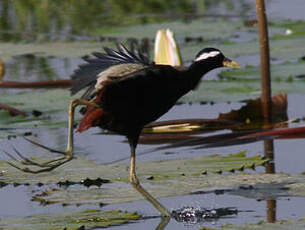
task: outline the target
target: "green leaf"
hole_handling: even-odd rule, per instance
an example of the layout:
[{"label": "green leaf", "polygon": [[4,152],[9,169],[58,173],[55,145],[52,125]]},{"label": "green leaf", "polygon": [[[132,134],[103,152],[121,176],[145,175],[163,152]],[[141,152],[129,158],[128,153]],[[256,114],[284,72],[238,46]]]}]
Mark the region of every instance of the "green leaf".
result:
[{"label": "green leaf", "polygon": [[[223,39],[227,39],[233,36],[237,31],[244,32],[248,32],[247,28],[243,27],[242,21],[220,20],[215,21],[209,20],[193,20],[186,24],[180,21],[167,22],[159,23],[154,23],[130,26],[118,27],[114,28],[110,31],[106,31],[97,30],[96,35],[111,36],[128,38],[129,37],[134,37],[139,39],[144,38],[154,38],[156,33],[160,29],[166,29],[168,28],[175,32],[175,37],[179,40],[183,39],[186,37],[199,37],[201,36],[203,40]],[[250,32],[248,36],[251,36]]]},{"label": "green leaf", "polygon": [[221,229],[226,230],[285,230],[289,229],[298,230],[303,230],[305,222],[304,219],[296,220],[288,219],[290,220],[278,220],[277,222],[273,223],[268,223],[264,221],[262,221],[256,224],[251,224],[247,223],[243,226],[239,226],[228,224],[221,227]]},{"label": "green leaf", "polygon": [[[259,42],[256,40],[252,40],[248,42],[228,43],[227,44],[215,42],[191,43],[184,46],[180,46],[181,50],[181,53],[183,60],[193,60],[198,51],[205,47],[216,47],[219,49],[229,58],[241,57],[251,55],[259,55]],[[288,61],[292,59],[297,59],[304,56],[305,50],[305,46],[303,45],[304,41],[304,37],[299,38],[284,39],[274,40],[270,40],[270,54],[272,58]]]},{"label": "green leaf", "polygon": [[[229,172],[233,169],[247,168],[251,169],[255,166],[259,166],[264,164],[269,161],[258,155],[251,157],[246,157],[245,151],[240,153],[223,156],[217,154],[188,159],[183,159],[164,161],[137,163],[137,172],[139,177],[144,179],[152,176],[154,177],[154,181],[159,180],[178,178],[188,175],[193,176],[200,175],[204,172],[209,172],[213,173],[221,171]],[[60,181],[70,181],[79,182],[88,178],[94,179],[102,175],[103,179],[107,179],[113,181],[119,181],[128,182],[129,178],[127,169],[129,165],[123,164],[111,164],[107,165],[99,164],[93,161],[79,157],[69,162],[58,169],[46,173],[34,174],[24,173],[12,167],[3,161],[0,161],[0,171],[6,172],[0,177],[0,181],[7,183],[18,183],[22,184],[27,183],[31,184],[44,183],[42,184],[56,183]],[[38,161],[44,161],[40,159],[32,159]]]},{"label": "green leaf", "polygon": [[[140,178],[142,185],[156,198],[183,195],[205,191],[205,192],[223,189],[235,191],[239,186],[250,186],[256,188],[256,185],[283,184],[275,189],[271,190],[280,193],[287,184],[293,184],[305,178],[294,177],[281,174],[227,174],[223,175],[217,174],[208,174],[210,175],[182,176],[175,178],[162,178],[150,179],[153,177]],[[145,199],[131,186],[127,186],[126,184],[116,182],[112,184],[105,184],[100,188],[93,187],[88,189],[86,188],[78,188],[58,189],[46,192],[42,191],[34,195],[32,199],[36,201],[40,202],[44,205],[49,204],[60,203],[66,205],[93,204],[112,204],[128,202]],[[261,189],[253,189],[250,193],[260,194]],[[242,195],[241,194],[232,192],[233,194]]]},{"label": "green leaf", "polygon": [[[202,81],[199,86],[195,91],[190,92],[180,99],[180,102],[191,102],[195,103],[211,101],[214,102],[224,102],[241,101],[249,99],[254,99],[260,97],[261,93],[261,85],[260,81],[230,81],[223,80],[219,81]],[[281,81],[272,81],[272,94],[285,93],[305,93],[305,82],[301,80],[295,80],[291,82]]]},{"label": "green leaf", "polygon": [[0,218],[0,228],[10,230],[16,230],[14,229],[23,230],[61,230],[65,229],[70,230],[76,230],[82,227],[85,229],[103,227],[107,227],[117,225],[121,225],[139,219],[141,216],[135,213],[130,213],[119,210],[104,211],[94,210],[84,210],[84,211],[50,214],[42,214],[23,218],[19,217],[15,218]]},{"label": "green leaf", "polygon": [[[7,111],[0,111],[0,125],[3,130],[22,129],[31,129],[39,127],[47,126],[60,127],[67,126],[68,114],[68,108],[71,98],[68,90],[61,89],[57,89],[47,90],[42,90],[22,91],[17,94],[2,93],[1,98],[2,103],[12,106],[24,111],[29,114],[27,117],[19,116],[10,117]],[[37,117],[32,114],[33,110],[37,110],[43,113]],[[5,131],[1,131],[2,135],[0,135],[5,137],[10,134],[7,131],[6,136]],[[18,130],[15,131],[18,133]],[[76,111],[76,115],[78,114]]]},{"label": "green leaf", "polygon": [[305,25],[305,21],[282,21],[284,22],[277,23],[272,26],[274,28],[281,28],[285,30],[285,33],[277,34],[276,33],[273,37],[273,39],[289,39],[297,37],[304,37],[305,35],[305,29],[304,31]]},{"label": "green leaf", "polygon": [[[154,162],[137,163],[137,173],[140,180],[155,197],[164,197],[181,195],[203,190],[211,190],[225,187],[230,188],[241,185],[248,184],[254,185],[258,183],[287,183],[292,181],[296,181],[296,178],[280,174],[248,174],[234,174],[230,173],[240,170],[251,169],[268,162],[259,155],[251,157],[246,157],[245,152],[223,156],[215,154],[214,155],[198,157],[191,159],[184,159]],[[102,165],[89,160],[78,158],[51,172],[38,174],[29,174],[21,172],[3,162],[0,162],[0,173],[1,171],[0,181],[2,185],[9,183],[26,184],[36,184],[40,183],[47,184],[51,184],[61,182],[80,182],[88,178],[93,179],[100,177],[111,180],[114,184],[103,184],[101,188],[94,188],[87,189],[83,187],[71,188],[62,190],[58,189],[40,193],[40,191],[34,195],[33,199],[44,204],[62,203],[65,204],[87,204],[110,203],[120,203],[143,199],[131,186],[127,185],[129,176],[128,165],[120,164]],[[218,174],[222,172],[228,172],[224,175]]]},{"label": "green leaf", "polygon": [[[284,63],[276,65],[271,65],[271,76],[273,81],[284,81],[288,82],[296,77],[300,75],[305,75],[305,62],[301,61],[300,62],[292,63],[293,62]],[[221,77],[226,79],[241,80],[260,80],[261,78],[261,73],[260,67],[249,66],[245,66],[247,67],[241,69],[231,70],[222,71],[220,74]]]},{"label": "green leaf", "polygon": [[[40,56],[46,56],[69,57],[80,57],[91,54],[93,52],[102,50],[102,46],[107,46],[114,47],[113,43],[105,42],[101,44],[100,42],[57,42],[35,43],[18,43],[2,42],[1,47],[0,56],[3,61],[8,61],[14,56],[22,55],[27,54],[34,54]],[[7,80],[4,76],[4,80]]]}]

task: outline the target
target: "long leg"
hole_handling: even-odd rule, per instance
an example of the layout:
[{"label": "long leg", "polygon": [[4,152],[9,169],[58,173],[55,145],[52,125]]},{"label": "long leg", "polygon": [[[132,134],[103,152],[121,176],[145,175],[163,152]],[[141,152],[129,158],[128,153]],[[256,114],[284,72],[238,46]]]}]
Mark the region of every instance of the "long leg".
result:
[{"label": "long leg", "polygon": [[100,107],[96,103],[80,99],[75,99],[71,101],[69,108],[69,112],[68,117],[69,115],[68,126],[68,139],[66,153],[71,153],[71,156],[73,153],[73,149],[74,141],[73,130],[74,120],[75,108],[79,105],[85,105],[95,107]]},{"label": "long leg", "polygon": [[[30,173],[38,173],[50,171],[69,161],[73,159],[73,130],[74,118],[75,108],[79,105],[87,105],[95,107],[99,107],[98,105],[92,102],[84,100],[79,99],[75,99],[73,100],[72,100],[69,107],[68,118],[68,136],[67,147],[65,152],[52,149],[37,143],[30,141],[30,142],[48,150],[52,152],[55,152],[60,153],[64,155],[64,157],[57,158],[46,162],[41,163],[33,161],[23,156],[15,149],[15,151],[20,158],[22,159],[20,162],[21,164],[40,167],[41,169],[36,170],[28,168],[28,167],[23,168],[16,165],[10,162],[6,162],[16,168],[22,171]],[[5,152],[9,157],[15,161],[19,161],[17,159],[10,154],[6,152]]]},{"label": "long leg", "polygon": [[162,215],[162,216],[166,216],[168,217],[171,215],[170,214],[165,207],[161,204],[150,194],[141,186],[139,181],[137,177],[136,178],[135,161],[135,156],[136,142],[130,139],[129,140],[130,147],[131,149],[130,168],[130,172],[129,179],[130,177],[130,182],[135,189],[144,196],[144,198],[150,202]]}]

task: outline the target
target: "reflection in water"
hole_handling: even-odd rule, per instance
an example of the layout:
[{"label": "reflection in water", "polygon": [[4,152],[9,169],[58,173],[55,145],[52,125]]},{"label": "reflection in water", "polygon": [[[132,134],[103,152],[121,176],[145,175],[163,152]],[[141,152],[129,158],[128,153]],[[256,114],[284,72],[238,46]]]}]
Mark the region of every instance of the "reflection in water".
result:
[{"label": "reflection in water", "polygon": [[252,4],[245,0],[239,1],[191,0],[145,1],[131,0],[127,1],[123,0],[109,1],[92,0],[72,1],[50,0],[39,1],[35,0],[18,0],[18,1],[4,0],[0,1],[0,10],[1,14],[0,21],[0,25],[1,39],[7,41],[24,40],[29,41],[40,40],[55,40],[72,38],[72,35],[93,35],[102,34],[103,31],[111,29],[115,26],[122,26],[134,24],[141,24],[165,21],[159,17],[134,17],[133,14],[166,13],[206,13],[208,10],[211,13],[220,13],[233,12],[242,15],[247,14],[252,8]]},{"label": "reflection in water", "polygon": [[267,221],[267,222],[271,223],[275,223],[276,221],[276,200],[266,200]]},{"label": "reflection in water", "polygon": [[[271,160],[266,166],[265,172],[270,174],[274,174],[275,172],[274,150],[274,141],[272,140],[266,140],[268,141],[264,141],[264,153],[265,157],[270,159]],[[276,200],[266,200],[266,210],[267,222],[273,223],[276,222]]]},{"label": "reflection in water", "polygon": [[162,217],[160,222],[156,228],[156,230],[161,230],[165,229],[165,228],[168,224],[170,221],[170,217]]},{"label": "reflection in water", "polygon": [[68,79],[73,71],[82,60],[79,58],[53,57],[38,56],[34,54],[26,54],[24,55],[16,56],[11,59],[6,65],[6,73],[4,81],[18,81],[22,82],[39,81],[43,81],[64,79]]},{"label": "reflection in water", "polygon": [[267,140],[265,141],[264,142],[264,156],[269,159],[271,160],[269,161],[271,162],[267,163],[265,172],[267,173],[274,174],[275,172],[274,154],[274,144],[273,140]]}]

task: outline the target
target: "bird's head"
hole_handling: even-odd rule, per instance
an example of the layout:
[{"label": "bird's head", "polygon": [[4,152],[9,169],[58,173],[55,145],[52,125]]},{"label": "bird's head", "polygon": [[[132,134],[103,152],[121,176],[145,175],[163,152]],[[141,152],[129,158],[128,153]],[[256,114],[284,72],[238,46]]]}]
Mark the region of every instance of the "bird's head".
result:
[{"label": "bird's head", "polygon": [[233,61],[228,58],[225,57],[221,51],[215,48],[204,48],[197,54],[194,60],[194,63],[209,63],[210,66],[214,68],[222,67],[239,68],[240,68],[240,66],[237,62]]}]

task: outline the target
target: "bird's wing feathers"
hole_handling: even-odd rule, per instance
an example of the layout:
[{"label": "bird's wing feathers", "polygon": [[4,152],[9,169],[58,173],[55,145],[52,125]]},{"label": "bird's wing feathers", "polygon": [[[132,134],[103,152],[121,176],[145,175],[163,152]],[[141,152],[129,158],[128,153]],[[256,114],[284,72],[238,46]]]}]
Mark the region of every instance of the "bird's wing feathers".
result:
[{"label": "bird's wing feathers", "polygon": [[129,63],[127,64],[119,64],[112,66],[108,68],[104,71],[99,74],[98,74],[97,78],[96,83],[93,88],[89,87],[90,89],[86,91],[82,98],[89,99],[94,97],[98,91],[99,91],[103,88],[105,84],[109,84],[113,82],[113,81],[117,81],[122,78],[124,78],[134,73],[144,69],[148,67],[148,66],[138,63]]},{"label": "bird's wing feathers", "polygon": [[[181,80],[180,72],[171,66],[164,65],[144,66],[141,70],[138,65],[136,71],[130,66],[140,64],[121,64],[109,68],[110,72],[114,72],[116,77],[108,75],[105,81],[104,76],[100,76],[97,82],[101,88],[95,87],[95,95],[90,97],[92,101],[101,107],[95,108],[88,106],[80,124],[78,131],[84,131],[93,126],[99,126],[106,129],[126,135],[130,133],[132,128],[136,133],[146,124],[158,118],[172,107],[175,103],[185,92],[180,88],[183,88],[183,82]],[[123,68],[130,68],[130,72],[123,77],[119,77]],[[96,116],[97,112],[93,114],[94,110],[102,110],[101,116]],[[100,74],[107,74],[108,70]],[[128,72],[128,69],[123,72]]]},{"label": "bird's wing feathers", "polygon": [[131,51],[121,44],[118,44],[118,51],[116,51],[106,47],[104,47],[105,53],[93,52],[93,57],[85,58],[84,59],[87,63],[79,66],[79,68],[75,71],[71,77],[72,83],[71,92],[72,96],[84,88],[89,87],[82,97],[83,98],[88,99],[88,97],[91,93],[95,86],[98,78],[101,73],[106,70],[110,67],[122,64],[134,63],[143,66],[147,66],[151,64],[147,57],[146,57],[136,50]]},{"label": "bird's wing feathers", "polygon": [[105,84],[104,87],[102,101],[102,107],[108,111],[113,111],[117,110],[126,111],[130,114],[138,112],[136,108],[141,108],[142,111],[158,110],[158,107],[162,107],[161,103],[166,107],[167,102],[171,103],[180,97],[183,93],[180,89],[181,82],[180,81],[180,72],[171,66],[165,65],[156,65],[154,66],[150,66],[129,74],[123,78],[116,79],[116,80]]}]

